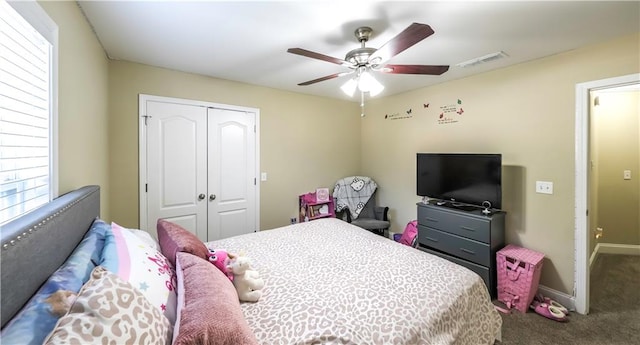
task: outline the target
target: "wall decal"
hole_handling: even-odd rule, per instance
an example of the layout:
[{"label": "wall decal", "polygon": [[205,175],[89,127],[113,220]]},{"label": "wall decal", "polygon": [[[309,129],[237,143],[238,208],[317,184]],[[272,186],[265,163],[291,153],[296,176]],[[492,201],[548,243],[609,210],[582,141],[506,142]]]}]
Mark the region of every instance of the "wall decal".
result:
[{"label": "wall decal", "polygon": [[462,99],[457,99],[456,103],[440,106],[441,112],[438,117],[438,124],[446,124],[457,123],[462,118],[461,116],[464,112],[462,105]]},{"label": "wall decal", "polygon": [[407,114],[396,113],[390,114],[385,114],[385,119],[392,120],[408,119],[413,117],[411,108],[410,110],[409,108],[405,113]]}]

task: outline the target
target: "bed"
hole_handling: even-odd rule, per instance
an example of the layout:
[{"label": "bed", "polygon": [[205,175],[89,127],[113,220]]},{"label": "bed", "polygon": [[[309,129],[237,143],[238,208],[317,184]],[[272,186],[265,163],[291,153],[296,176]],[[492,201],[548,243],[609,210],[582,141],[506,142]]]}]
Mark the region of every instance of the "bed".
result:
[{"label": "bed", "polygon": [[[336,219],[322,219],[206,243],[197,243],[185,233],[178,225],[163,221],[158,222],[158,241],[134,229],[118,229],[119,225],[99,223],[99,186],[87,186],[62,196],[39,209],[2,227],[2,344],[11,344],[7,330],[35,297],[86,240],[98,223],[98,233],[104,234],[102,246],[106,248],[114,241],[108,236],[112,231],[139,244],[129,248],[128,256],[133,264],[137,248],[146,248],[144,255],[158,265],[155,276],[163,276],[162,286],[172,292],[174,309],[163,306],[162,312],[153,314],[160,321],[152,327],[145,324],[126,325],[127,311],[116,319],[125,335],[145,327],[154,329],[146,335],[147,343],[159,343],[266,344],[491,344],[500,336],[501,320],[492,303],[482,279],[467,269],[435,256],[395,242]],[[259,272],[265,283],[260,300],[254,303],[238,303],[232,283],[201,254],[202,247],[244,254],[252,259],[253,268]],[[65,343],[55,339],[59,327],[75,312],[86,310],[89,306],[77,307],[85,296],[88,302],[106,284],[118,286],[124,284],[111,272],[124,262],[121,249],[116,259],[105,259],[107,249],[93,249],[105,257],[90,252],[89,279],[83,282],[75,300],[66,301],[70,307],[54,319],[54,331],[47,331],[47,343]],[[97,311],[90,319],[71,319],[85,328],[96,330],[92,323],[108,322],[112,329],[114,316],[96,320]],[[139,290],[130,286],[148,287],[131,281],[125,290],[137,302]]]}]

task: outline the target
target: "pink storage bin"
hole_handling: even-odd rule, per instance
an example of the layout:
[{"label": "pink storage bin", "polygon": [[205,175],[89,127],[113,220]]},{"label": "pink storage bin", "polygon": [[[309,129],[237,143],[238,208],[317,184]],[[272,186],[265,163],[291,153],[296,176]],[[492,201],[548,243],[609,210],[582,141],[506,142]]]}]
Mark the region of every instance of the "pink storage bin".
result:
[{"label": "pink storage bin", "polygon": [[537,292],[543,262],[544,254],[536,251],[513,245],[508,245],[497,252],[497,286],[498,300],[506,304],[508,309],[514,308],[525,314]]}]

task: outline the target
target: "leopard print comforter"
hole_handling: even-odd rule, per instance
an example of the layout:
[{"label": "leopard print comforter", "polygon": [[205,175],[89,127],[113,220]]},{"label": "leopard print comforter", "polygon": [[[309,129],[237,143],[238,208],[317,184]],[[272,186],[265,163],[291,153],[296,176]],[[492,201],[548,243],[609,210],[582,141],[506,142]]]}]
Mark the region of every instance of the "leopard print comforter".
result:
[{"label": "leopard print comforter", "polygon": [[210,248],[244,253],[252,259],[253,266],[265,280],[264,294],[257,303],[242,303],[242,311],[260,343],[265,344],[465,344],[471,345],[493,344],[502,322],[491,301],[482,279],[468,269],[435,256],[390,240],[336,219],[321,219],[208,243]]}]

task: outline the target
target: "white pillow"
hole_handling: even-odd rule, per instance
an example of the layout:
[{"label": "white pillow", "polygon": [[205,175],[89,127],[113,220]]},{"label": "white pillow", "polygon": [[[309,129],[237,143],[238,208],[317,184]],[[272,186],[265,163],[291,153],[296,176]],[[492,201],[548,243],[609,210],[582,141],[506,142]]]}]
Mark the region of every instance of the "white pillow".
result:
[{"label": "white pillow", "polygon": [[161,252],[132,232],[112,222],[112,229],[117,250],[117,268],[116,272],[119,277],[139,290],[149,301],[154,306],[160,309],[171,323],[175,324],[176,310],[176,279],[175,272],[169,261]]},{"label": "white pillow", "polygon": [[146,231],[135,229],[126,229],[128,230],[138,237],[144,242],[150,246],[157,250],[160,250],[158,242]]}]

